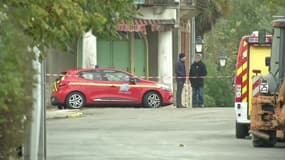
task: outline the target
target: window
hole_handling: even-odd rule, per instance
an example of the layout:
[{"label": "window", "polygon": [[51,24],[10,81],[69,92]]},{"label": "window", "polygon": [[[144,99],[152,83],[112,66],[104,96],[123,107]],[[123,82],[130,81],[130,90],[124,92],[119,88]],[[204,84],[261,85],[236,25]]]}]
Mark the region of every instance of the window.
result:
[{"label": "window", "polygon": [[101,80],[99,81],[103,80],[101,72],[95,71],[94,74],[94,80]]},{"label": "window", "polygon": [[103,80],[102,77],[101,73],[97,71],[84,71],[79,73],[79,77],[89,80]]},{"label": "window", "polygon": [[103,70],[103,74],[104,80],[110,81],[125,82],[129,82],[130,78],[131,77],[127,74],[122,72],[109,70],[105,70],[104,72]]}]

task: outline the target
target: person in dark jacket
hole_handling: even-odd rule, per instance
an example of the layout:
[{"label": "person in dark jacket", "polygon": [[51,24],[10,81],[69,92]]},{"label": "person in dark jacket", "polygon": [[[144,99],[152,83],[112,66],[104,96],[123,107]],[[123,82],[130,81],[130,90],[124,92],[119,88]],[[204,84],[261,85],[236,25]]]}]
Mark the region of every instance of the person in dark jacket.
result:
[{"label": "person in dark jacket", "polygon": [[176,80],[177,84],[176,99],[176,107],[179,108],[186,108],[186,107],[182,105],[182,92],[186,79],[186,72],[185,63],[186,57],[185,53],[180,53],[179,56],[179,60],[176,62],[175,66]]},{"label": "person in dark jacket", "polygon": [[201,54],[197,54],[195,57],[195,60],[193,64],[191,65],[190,70],[189,76],[190,76],[189,80],[190,80],[192,88],[192,106],[195,107],[204,107],[204,79],[207,74],[207,70],[205,64],[201,61],[202,57],[202,55]]}]

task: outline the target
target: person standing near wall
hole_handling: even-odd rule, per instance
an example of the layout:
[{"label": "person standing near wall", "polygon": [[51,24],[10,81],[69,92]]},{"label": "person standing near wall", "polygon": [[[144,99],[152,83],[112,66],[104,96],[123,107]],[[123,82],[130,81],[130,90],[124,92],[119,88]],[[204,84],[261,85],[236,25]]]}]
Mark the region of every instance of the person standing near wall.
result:
[{"label": "person standing near wall", "polygon": [[176,79],[177,84],[176,99],[176,107],[179,108],[186,108],[186,107],[182,105],[182,93],[186,79],[186,72],[185,63],[186,57],[185,53],[180,53],[179,55],[179,59],[176,63],[175,67]]},{"label": "person standing near wall", "polygon": [[190,76],[189,80],[190,80],[192,88],[192,106],[195,107],[204,107],[204,79],[207,74],[207,71],[206,66],[202,61],[202,55],[200,54],[196,54],[194,63],[191,65],[190,70],[189,76]]}]

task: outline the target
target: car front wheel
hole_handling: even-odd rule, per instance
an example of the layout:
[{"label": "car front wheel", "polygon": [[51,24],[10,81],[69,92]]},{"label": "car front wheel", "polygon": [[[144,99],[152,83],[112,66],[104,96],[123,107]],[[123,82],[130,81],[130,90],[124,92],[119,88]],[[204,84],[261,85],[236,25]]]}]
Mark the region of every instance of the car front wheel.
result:
[{"label": "car front wheel", "polygon": [[146,94],[145,95],[143,99],[143,102],[144,106],[152,108],[157,108],[161,105],[162,101],[160,95],[158,93],[154,92],[149,92]]},{"label": "car front wheel", "polygon": [[85,104],[86,103],[85,98],[83,94],[79,92],[73,92],[69,94],[66,99],[66,106],[69,108],[74,109],[78,109],[82,108]]}]

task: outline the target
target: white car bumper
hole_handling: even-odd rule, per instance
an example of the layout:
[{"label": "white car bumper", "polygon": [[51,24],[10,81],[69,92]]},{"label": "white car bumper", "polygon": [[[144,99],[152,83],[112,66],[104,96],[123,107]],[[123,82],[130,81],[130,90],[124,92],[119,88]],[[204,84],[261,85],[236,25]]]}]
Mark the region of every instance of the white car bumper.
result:
[{"label": "white car bumper", "polygon": [[237,123],[249,124],[250,122],[250,120],[248,118],[248,106],[247,102],[242,102],[240,103],[235,103],[235,109],[236,119]]}]

